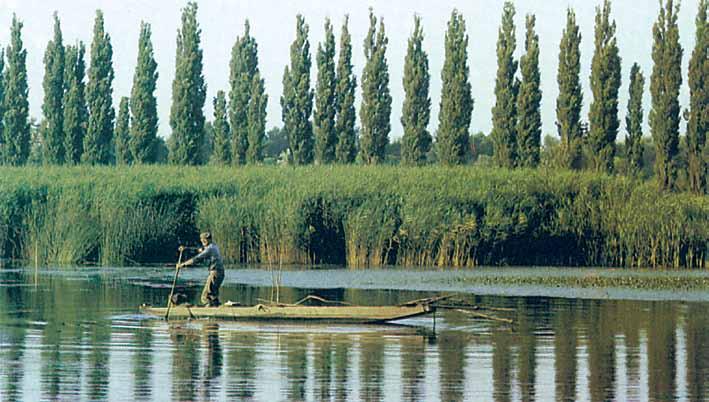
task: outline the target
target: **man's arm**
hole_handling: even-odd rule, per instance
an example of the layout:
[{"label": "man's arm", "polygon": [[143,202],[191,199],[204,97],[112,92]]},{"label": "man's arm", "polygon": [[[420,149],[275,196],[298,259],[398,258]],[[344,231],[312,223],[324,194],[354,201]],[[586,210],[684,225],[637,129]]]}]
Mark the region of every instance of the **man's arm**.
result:
[{"label": "man's arm", "polygon": [[184,267],[193,265],[210,256],[212,251],[211,247],[208,246],[203,249],[197,249],[202,251],[199,254],[178,266],[178,269]]}]

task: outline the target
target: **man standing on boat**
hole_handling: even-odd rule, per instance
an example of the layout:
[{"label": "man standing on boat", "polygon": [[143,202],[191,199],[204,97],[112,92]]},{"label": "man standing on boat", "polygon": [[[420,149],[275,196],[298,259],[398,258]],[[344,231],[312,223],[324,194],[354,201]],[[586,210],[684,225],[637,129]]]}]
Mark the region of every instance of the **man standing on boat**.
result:
[{"label": "man standing on boat", "polygon": [[[209,266],[209,274],[201,295],[201,303],[206,306],[211,307],[218,307],[220,304],[219,297],[219,289],[223,282],[225,276],[222,256],[217,245],[212,242],[212,237],[210,232],[205,232],[200,234],[200,240],[203,246],[200,250],[199,254],[185,262],[177,265],[177,269],[193,265],[207,259]],[[185,248],[181,246],[181,250]]]}]

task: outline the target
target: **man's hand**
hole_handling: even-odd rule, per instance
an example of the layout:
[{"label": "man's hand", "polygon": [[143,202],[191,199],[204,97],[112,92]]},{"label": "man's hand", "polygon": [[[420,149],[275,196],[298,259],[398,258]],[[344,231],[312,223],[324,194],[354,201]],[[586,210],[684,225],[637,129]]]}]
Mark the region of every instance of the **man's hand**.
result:
[{"label": "man's hand", "polygon": [[185,250],[185,246],[181,245],[178,247],[178,251],[183,252]]}]

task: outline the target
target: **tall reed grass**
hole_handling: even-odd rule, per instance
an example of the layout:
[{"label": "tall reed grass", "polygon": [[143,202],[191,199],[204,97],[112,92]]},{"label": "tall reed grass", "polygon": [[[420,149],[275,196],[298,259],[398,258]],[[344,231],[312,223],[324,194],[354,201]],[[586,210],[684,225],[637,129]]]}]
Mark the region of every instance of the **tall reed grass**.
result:
[{"label": "tall reed grass", "polygon": [[145,166],[119,169],[107,167],[0,168],[0,257],[22,258],[44,263],[91,263],[114,265],[173,261],[178,244],[194,243],[200,230],[211,230],[228,262],[266,264],[345,264],[351,267],[396,265],[407,266],[471,267],[479,265],[578,265],[638,267],[706,268],[709,233],[709,198],[684,194],[660,194],[652,183],[595,174],[538,170],[504,170],[484,168],[319,166],[297,168],[269,167],[234,168]]}]

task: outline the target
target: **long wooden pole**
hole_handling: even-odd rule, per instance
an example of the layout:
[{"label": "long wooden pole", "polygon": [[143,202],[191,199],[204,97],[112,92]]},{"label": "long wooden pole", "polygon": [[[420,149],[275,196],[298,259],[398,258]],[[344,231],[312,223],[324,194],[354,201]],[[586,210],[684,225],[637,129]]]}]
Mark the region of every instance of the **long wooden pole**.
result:
[{"label": "long wooden pole", "polygon": [[177,265],[176,263],[176,268],[172,286],[170,294],[168,299],[167,310],[165,316],[165,320],[167,320],[169,316],[170,311],[172,304],[172,300],[179,272],[179,263],[180,265],[182,258],[183,250],[181,247],[180,250]]}]

